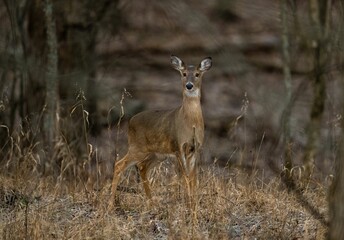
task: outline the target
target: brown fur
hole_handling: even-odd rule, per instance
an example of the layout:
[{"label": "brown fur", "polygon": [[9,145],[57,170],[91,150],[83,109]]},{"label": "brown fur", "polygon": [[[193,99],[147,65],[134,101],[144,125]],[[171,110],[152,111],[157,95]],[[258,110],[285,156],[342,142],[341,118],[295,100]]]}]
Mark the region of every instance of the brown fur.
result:
[{"label": "brown fur", "polygon": [[[115,193],[122,173],[129,167],[136,164],[139,168],[146,195],[151,199],[151,192],[147,175],[149,170],[154,166],[157,161],[156,154],[172,154],[176,156],[181,171],[187,183],[188,194],[192,196],[196,182],[196,162],[203,143],[204,133],[204,125],[200,99],[201,85],[203,73],[211,67],[211,58],[204,59],[197,68],[191,66],[187,66],[177,57],[171,55],[171,62],[173,67],[181,73],[183,88],[183,101],[180,107],[170,110],[166,110],[144,111],[136,115],[129,121],[128,138],[129,149],[126,155],[115,164],[112,186],[112,196],[111,203],[114,199]],[[191,89],[186,88],[188,83],[192,85]]]}]

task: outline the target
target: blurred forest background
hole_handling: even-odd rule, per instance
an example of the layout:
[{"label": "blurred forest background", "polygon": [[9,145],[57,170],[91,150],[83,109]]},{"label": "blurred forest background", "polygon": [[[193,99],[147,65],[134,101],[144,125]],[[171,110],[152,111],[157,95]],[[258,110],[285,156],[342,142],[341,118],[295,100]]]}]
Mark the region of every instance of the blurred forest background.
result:
[{"label": "blurred forest background", "polygon": [[86,179],[90,185],[96,177],[98,185],[111,178],[114,160],[126,152],[126,125],[131,116],[145,109],[163,109],[177,107],[181,102],[181,88],[179,75],[170,66],[170,55],[175,54],[188,63],[197,64],[203,57],[213,57],[213,68],[205,76],[203,82],[202,103],[206,129],[205,143],[201,165],[217,164],[220,169],[230,169],[234,175],[237,168],[251,173],[258,172],[266,177],[282,174],[288,187],[304,188],[310,185],[333,183],[330,200],[333,211],[329,214],[334,220],[339,214],[339,225],[344,223],[343,207],[337,208],[336,201],[343,199],[342,152],[343,81],[344,5],[340,0],[290,0],[286,1],[262,0],[258,1],[240,0],[139,1],[125,0],[74,1],[30,0],[2,0],[0,4],[0,164],[1,174],[11,176],[29,173],[36,176],[48,176],[58,179]]}]

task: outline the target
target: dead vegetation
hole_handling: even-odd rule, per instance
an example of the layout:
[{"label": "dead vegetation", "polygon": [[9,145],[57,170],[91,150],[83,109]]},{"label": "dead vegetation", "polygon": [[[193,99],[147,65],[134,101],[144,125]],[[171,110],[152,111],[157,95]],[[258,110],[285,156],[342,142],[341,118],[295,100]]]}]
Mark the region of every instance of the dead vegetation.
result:
[{"label": "dead vegetation", "polygon": [[[290,1],[283,14],[281,1],[262,0],[254,4],[249,0],[231,1],[181,1],[127,1],[53,1],[5,0],[0,10],[0,135],[0,239],[326,239],[343,239],[343,232],[336,237],[330,236],[332,224],[342,230],[343,213],[342,168],[343,96],[343,2],[326,0]],[[171,161],[167,161],[152,172],[154,201],[148,203],[133,167],[126,172],[118,189],[117,206],[112,212],[108,210],[114,159],[124,156],[126,148],[126,124],[130,116],[145,109],[167,109],[179,106],[180,92],[177,77],[167,65],[170,53],[180,54],[191,62],[209,55],[214,58],[214,69],[205,80],[202,105],[206,127],[204,150],[197,192],[197,221],[191,219],[182,182],[176,179]],[[55,79],[59,87],[57,100],[50,98],[48,77],[48,65],[56,67],[56,62],[47,63],[48,46],[56,49],[50,52],[51,60],[58,59],[58,68],[51,80]],[[49,41],[45,32],[55,21],[45,19],[45,2],[55,7],[57,45]],[[312,175],[302,183],[305,159],[311,159]],[[290,69],[291,81],[283,83],[283,71],[286,67]],[[46,124],[48,111],[58,122]],[[48,102],[58,104],[57,110],[48,110]],[[286,187],[286,169],[292,178]],[[49,130],[56,130],[55,137],[48,137]],[[316,130],[316,142],[311,137],[312,129]],[[286,166],[286,157],[290,158],[293,166]],[[283,133],[282,124],[291,128]],[[316,105],[317,92],[321,98]]]},{"label": "dead vegetation", "polygon": [[[102,181],[99,189],[90,186],[96,186],[95,182],[87,185],[87,180],[80,177],[61,176],[56,180],[51,177],[41,177],[34,171],[13,175],[1,174],[0,203],[0,230],[2,239],[324,239],[328,227],[314,217],[300,199],[297,193],[288,191],[280,177],[266,177],[258,172],[250,174],[237,168],[220,168],[215,164],[200,167],[199,182],[197,193],[197,216],[196,221],[192,221],[190,212],[187,206],[187,198],[180,181],[175,177],[173,165],[170,160],[153,169],[152,175],[153,201],[147,202],[141,183],[137,182],[136,173],[133,169],[128,170],[121,184],[115,210],[108,211],[108,206],[110,195],[110,181]],[[327,217],[328,207],[326,196],[328,189],[320,182],[302,192],[302,196],[323,215]],[[24,158],[20,164],[26,161],[32,163],[29,158]]]}]

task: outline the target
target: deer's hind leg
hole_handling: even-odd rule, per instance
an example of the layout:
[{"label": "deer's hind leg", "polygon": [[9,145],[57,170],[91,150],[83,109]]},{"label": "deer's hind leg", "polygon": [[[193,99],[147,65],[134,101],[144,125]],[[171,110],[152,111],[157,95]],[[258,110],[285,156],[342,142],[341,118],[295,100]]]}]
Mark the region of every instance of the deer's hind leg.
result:
[{"label": "deer's hind leg", "polygon": [[137,153],[134,154],[129,151],[124,157],[117,162],[115,164],[114,168],[113,179],[111,189],[111,195],[110,206],[113,206],[114,201],[116,193],[117,187],[121,178],[121,176],[125,170],[129,168],[131,166],[136,164],[144,159],[145,159],[146,155],[147,154]]},{"label": "deer's hind leg", "polygon": [[143,184],[144,190],[146,195],[148,199],[152,199],[150,183],[148,178],[149,172],[153,167],[157,164],[158,160],[155,154],[153,153],[151,153],[142,161],[137,164]]}]

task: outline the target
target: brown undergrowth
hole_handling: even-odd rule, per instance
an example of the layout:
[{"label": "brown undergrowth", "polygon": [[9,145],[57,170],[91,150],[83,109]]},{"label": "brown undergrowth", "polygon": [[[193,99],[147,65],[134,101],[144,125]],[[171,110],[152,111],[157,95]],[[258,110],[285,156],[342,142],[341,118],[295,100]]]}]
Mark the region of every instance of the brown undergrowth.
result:
[{"label": "brown undergrowth", "polygon": [[[87,189],[87,183],[71,181],[56,181],[49,177],[38,177],[37,175],[29,174],[18,176],[0,175],[0,231],[2,239],[256,239],[324,239],[327,229],[306,210],[295,194],[287,191],[279,177],[263,181],[258,175],[250,176],[238,169],[235,174],[222,173],[216,166],[201,167],[199,177],[199,186],[197,192],[197,216],[196,221],[192,221],[183,189],[183,185],[175,176],[172,165],[165,163],[157,167],[152,174],[154,178],[153,185],[154,197],[152,201],[147,201],[142,188],[141,183],[137,182],[134,169],[128,170],[119,190],[116,208],[109,212],[108,208],[110,181],[104,181],[99,189]],[[323,214],[327,215],[326,189],[320,185],[316,188],[310,189],[303,193],[304,197]]]}]

